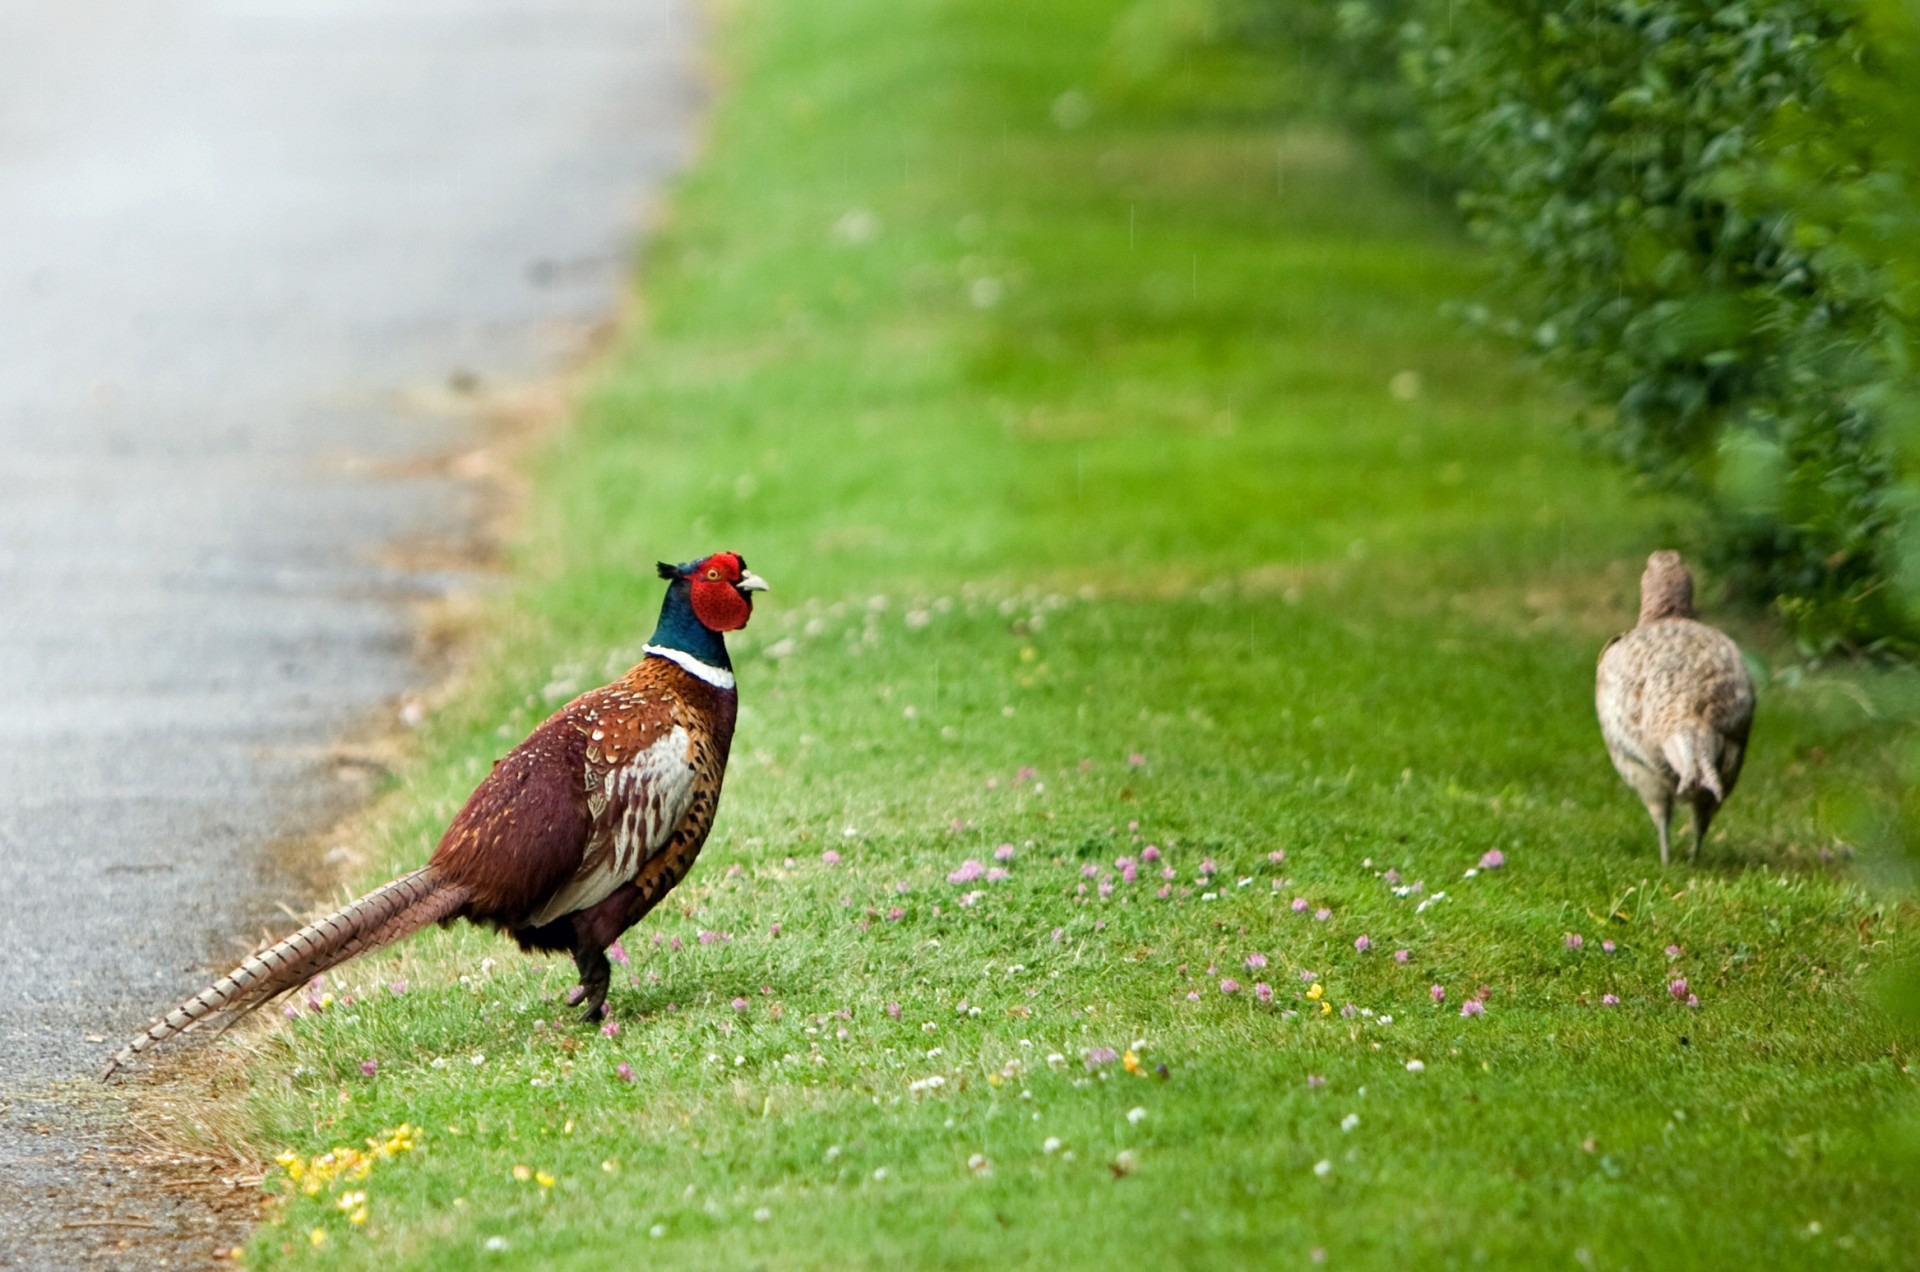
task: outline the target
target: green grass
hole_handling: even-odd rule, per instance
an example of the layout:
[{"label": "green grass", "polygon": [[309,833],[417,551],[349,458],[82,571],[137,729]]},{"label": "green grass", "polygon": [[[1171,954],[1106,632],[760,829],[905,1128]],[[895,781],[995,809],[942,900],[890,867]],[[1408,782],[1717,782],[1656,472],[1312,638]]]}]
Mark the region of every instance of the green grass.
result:
[{"label": "green grass", "polygon": [[[342,973],[340,1002],[284,1031],[252,1075],[256,1143],[305,1158],[410,1123],[420,1141],[353,1183],[290,1196],[248,1250],[249,1266],[1287,1266],[1566,1266],[1898,1266],[1920,1243],[1911,1179],[1909,1047],[1874,996],[1874,977],[1913,945],[1913,911],[1866,885],[1843,843],[1850,793],[1881,781],[1885,740],[1841,680],[1771,683],[1747,776],[1700,864],[1659,871],[1646,818],[1606,765],[1589,703],[1595,650],[1632,616],[1639,558],[1661,541],[1661,512],[1566,439],[1567,406],[1498,351],[1462,341],[1440,308],[1478,285],[1476,259],[1443,214],[1387,180],[1342,134],[1287,112],[1290,87],[1273,69],[1154,29],[1180,6],[754,0],[722,24],[728,85],[710,142],[643,270],[649,313],[539,467],[512,600],[496,609],[487,671],[436,716],[384,820],[378,876],[416,863],[486,765],[556,705],[634,659],[658,604],[651,562],[737,547],[775,587],[735,646],[744,706],[721,820],[692,879],[627,941],[612,1038],[570,1023],[567,972],[478,931],[439,933]],[[1013,844],[1007,881],[954,886],[947,873]],[[1082,1057],[1136,1046],[1144,1077]],[[343,1189],[368,1195],[361,1227],[337,1205]],[[1127,885],[1115,860],[1162,852]],[[1506,867],[1466,875],[1494,847]],[[1670,998],[1684,975],[1700,1008]],[[1458,1012],[1485,985],[1485,1015]]]}]

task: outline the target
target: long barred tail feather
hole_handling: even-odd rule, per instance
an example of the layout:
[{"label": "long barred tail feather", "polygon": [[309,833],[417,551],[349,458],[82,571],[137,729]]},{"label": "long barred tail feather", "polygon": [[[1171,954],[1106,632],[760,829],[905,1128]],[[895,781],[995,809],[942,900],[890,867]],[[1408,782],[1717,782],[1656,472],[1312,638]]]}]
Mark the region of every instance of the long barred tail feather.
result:
[{"label": "long barred tail feather", "polygon": [[433,923],[452,917],[468,900],[468,889],[446,882],[431,865],[393,881],[242,961],[236,968],[150,1025],[110,1059],[99,1076],[105,1082],[151,1044],[195,1027],[209,1017],[225,1012],[237,1019],[313,977],[354,957],[402,939]]}]

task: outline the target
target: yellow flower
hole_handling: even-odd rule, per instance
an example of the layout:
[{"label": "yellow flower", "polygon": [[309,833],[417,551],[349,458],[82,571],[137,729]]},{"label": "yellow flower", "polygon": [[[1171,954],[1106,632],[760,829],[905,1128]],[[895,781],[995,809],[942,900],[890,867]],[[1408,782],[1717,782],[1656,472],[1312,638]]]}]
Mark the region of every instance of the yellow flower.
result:
[{"label": "yellow flower", "polygon": [[546,1189],[550,1189],[556,1181],[554,1176],[542,1170],[536,1173],[534,1178],[541,1188]]},{"label": "yellow flower", "polygon": [[1123,1063],[1125,1070],[1132,1074],[1139,1075],[1143,1074],[1143,1068],[1136,1053],[1131,1050],[1124,1052]]},{"label": "yellow flower", "polygon": [[1314,982],[1306,993],[1306,998],[1317,1001],[1322,999],[1324,995],[1324,990],[1322,985],[1318,982]]},{"label": "yellow flower", "polygon": [[[280,1154],[274,1159],[286,1172],[289,1179],[308,1195],[314,1195],[342,1180],[357,1182],[366,1179],[378,1160],[413,1150],[417,1145],[419,1131],[409,1125],[403,1124],[376,1137],[368,1137],[365,1151],[344,1144],[308,1160],[290,1152]],[[336,1202],[344,1212],[365,1201],[364,1193],[348,1193]]]},{"label": "yellow flower", "polygon": [[311,1246],[317,1249],[324,1246],[329,1238],[325,1230],[319,1227],[314,1227],[308,1235]]},{"label": "yellow flower", "polygon": [[349,1212],[364,1205],[366,1201],[366,1195],[364,1191],[355,1191],[342,1194],[337,1200],[335,1204],[342,1212]]},{"label": "yellow flower", "polygon": [[1332,1010],[1330,1002],[1322,1001],[1320,1005],[1321,1011],[1323,1015],[1331,1014]]},{"label": "yellow flower", "polygon": [[367,1222],[369,1215],[368,1206],[362,1205],[353,1211],[349,1217],[349,1222],[354,1225],[363,1225]]},{"label": "yellow flower", "polygon": [[532,1176],[532,1172],[530,1168],[523,1164],[516,1164],[512,1169],[512,1174],[514,1179],[521,1182],[527,1182]]}]

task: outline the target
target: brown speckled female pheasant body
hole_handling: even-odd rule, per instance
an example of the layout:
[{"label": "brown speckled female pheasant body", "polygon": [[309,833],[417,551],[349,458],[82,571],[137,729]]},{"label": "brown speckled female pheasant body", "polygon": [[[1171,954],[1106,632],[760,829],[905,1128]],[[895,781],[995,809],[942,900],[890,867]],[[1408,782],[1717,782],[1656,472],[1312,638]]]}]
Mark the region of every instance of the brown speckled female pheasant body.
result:
[{"label": "brown speckled female pheasant body", "polygon": [[506,931],[526,950],[572,953],[579,970],[588,1020],[600,1014],[611,980],[606,948],[685,877],[712,827],[737,716],[737,695],[722,633],[743,627],[751,613],[751,593],[766,587],[735,553],[722,553],[688,565],[660,567],[670,581],[659,624],[641,662],[618,681],[573,699],[496,764],[452,821],[427,866],[384,886],[256,955],[155,1023],[114,1056],[101,1076],[109,1076],[147,1046],[224,1012],[236,1018],[342,962],[410,935],[429,924],[462,918]]},{"label": "brown speckled female pheasant body", "polygon": [[1608,643],[1599,659],[1595,701],[1608,752],[1617,771],[1642,800],[1657,829],[1662,866],[1669,859],[1669,827],[1675,799],[1687,800],[1693,811],[1693,854],[1696,858],[1713,818],[1732,792],[1743,764],[1755,703],[1754,687],[1738,647],[1726,635],[1693,619],[1692,579],[1677,552],[1652,553],[1641,581],[1641,610],[1637,626]]}]

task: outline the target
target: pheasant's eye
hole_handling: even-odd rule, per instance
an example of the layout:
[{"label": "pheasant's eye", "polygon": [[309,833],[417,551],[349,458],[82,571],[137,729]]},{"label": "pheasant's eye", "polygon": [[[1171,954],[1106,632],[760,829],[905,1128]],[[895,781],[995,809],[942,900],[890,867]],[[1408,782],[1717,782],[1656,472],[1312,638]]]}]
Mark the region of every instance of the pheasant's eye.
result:
[{"label": "pheasant's eye", "polygon": [[710,568],[705,575],[708,580],[719,580],[721,576],[717,568]]}]

